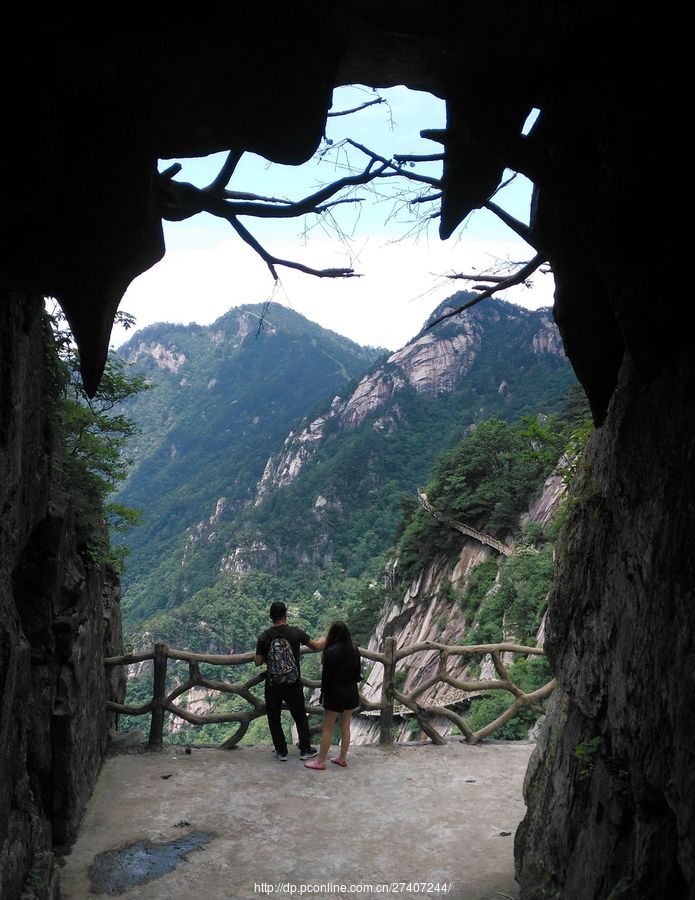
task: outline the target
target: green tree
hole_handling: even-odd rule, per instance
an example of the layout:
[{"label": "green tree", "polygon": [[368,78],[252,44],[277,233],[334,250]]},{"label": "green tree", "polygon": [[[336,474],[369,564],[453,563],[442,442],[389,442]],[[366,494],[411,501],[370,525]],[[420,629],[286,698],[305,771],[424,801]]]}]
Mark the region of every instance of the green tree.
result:
[{"label": "green tree", "polygon": [[[128,365],[114,353],[109,354],[103,376],[94,398],[87,395],[81,382],[79,354],[61,312],[57,310],[47,317],[47,356],[53,384],[55,420],[62,438],[62,451],[59,462],[75,513],[78,537],[94,562],[106,562],[120,571],[127,549],[110,547],[109,534],[125,530],[138,521],[139,512],[122,504],[108,502],[108,498],[125,478],[130,461],[126,452],[127,441],[136,431],[135,423],[122,412],[121,405],[125,400],[150,388],[144,377],[130,373]],[[128,328],[134,323],[133,318],[124,312],[116,318]]]}]

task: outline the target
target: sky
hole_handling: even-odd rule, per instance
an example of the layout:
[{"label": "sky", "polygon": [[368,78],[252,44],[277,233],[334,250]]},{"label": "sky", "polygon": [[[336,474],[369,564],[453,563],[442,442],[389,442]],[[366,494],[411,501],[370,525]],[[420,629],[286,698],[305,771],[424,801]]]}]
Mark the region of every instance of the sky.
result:
[{"label": "sky", "polygon": [[[363,201],[338,207],[334,216],[337,227],[314,216],[280,221],[245,218],[242,222],[271,253],[319,268],[352,266],[361,278],[321,279],[281,267],[277,284],[265,264],[233,231],[228,222],[204,213],[182,222],[164,222],[166,257],[131,283],[120,308],[135,316],[138,328],[161,321],[209,324],[237,304],[276,301],[359,343],[396,350],[417,333],[437,304],[469,284],[446,278],[447,272],[487,272],[500,261],[526,261],[535,252],[487,210],[475,211],[447,242],[439,240],[437,219],[416,222],[400,194],[399,179],[391,179],[376,192],[365,186],[355,192]],[[385,101],[348,116],[329,118],[325,137],[333,143],[325,154],[299,167],[275,165],[253,154],[244,154],[228,188],[297,200],[314,192],[319,186],[344,175],[347,156],[340,140],[349,136],[388,159],[395,153],[439,153],[441,146],[418,136],[421,129],[445,127],[444,103],[433,96],[399,87],[378,92]],[[518,286],[496,296],[532,308],[552,305],[553,278],[536,272],[531,287]],[[522,221],[527,221],[532,185],[520,174],[494,200]],[[175,178],[202,187],[212,181],[224,160],[225,153],[204,158],[181,160],[182,170]],[[370,88],[338,88],[334,93],[333,110],[346,110],[377,97]],[[112,346],[118,346],[130,336],[118,325],[112,333]],[[363,156],[352,150],[349,161],[355,168],[363,166]],[[441,163],[417,170],[438,177]],[[419,210],[434,211],[436,205],[417,205]],[[168,167],[173,160],[161,162],[160,171]]]}]

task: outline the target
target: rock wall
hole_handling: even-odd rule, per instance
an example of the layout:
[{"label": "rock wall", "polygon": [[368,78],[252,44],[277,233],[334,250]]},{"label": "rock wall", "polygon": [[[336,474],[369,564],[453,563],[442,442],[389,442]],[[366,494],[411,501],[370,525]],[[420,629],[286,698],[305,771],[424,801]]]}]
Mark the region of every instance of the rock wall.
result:
[{"label": "rock wall", "polygon": [[[379,652],[383,650],[385,636],[394,636],[399,649],[418,642],[431,641],[454,645],[476,624],[452,593],[462,591],[470,574],[475,567],[496,555],[490,547],[466,537],[457,558],[453,561],[446,556],[439,555],[430,560],[397,603],[386,606],[371,636],[368,649]],[[522,519],[523,523],[532,522],[547,524],[557,511],[565,492],[565,484],[561,474],[553,473],[547,478],[542,491]],[[421,651],[397,663],[396,672],[404,672],[402,689],[408,694],[434,675],[439,665],[438,651]],[[424,692],[418,700],[425,705],[467,705],[467,694],[440,681]],[[379,715],[362,715],[354,719],[352,729],[353,743],[377,743],[379,739]],[[378,703],[381,696],[384,667],[375,663],[361,691],[367,700]],[[407,741],[426,737],[412,730],[406,722],[399,725],[394,740]],[[449,720],[442,716],[432,716],[432,724],[443,735],[458,732]],[[467,665],[462,665],[459,657],[449,661],[448,671],[456,678],[465,678]],[[496,679],[496,674],[490,656],[483,658],[479,678]],[[544,646],[544,622],[537,637],[537,646]],[[505,639],[514,640],[514,634],[505,634]]]},{"label": "rock wall", "polygon": [[[448,583],[456,590],[463,589],[467,576],[474,567],[489,558],[493,552],[486,546],[467,539],[454,566],[446,556],[436,556],[408,588],[399,603],[386,607],[370,639],[368,649],[383,652],[385,636],[394,636],[398,648],[428,640],[455,645],[468,626],[465,612],[443,587]],[[439,664],[439,654],[435,651],[413,654],[397,664],[396,671],[405,673],[402,688],[408,694],[434,674]],[[379,714],[355,717],[352,728],[353,743],[379,743]],[[374,664],[361,690],[366,699],[377,704],[380,700],[383,678],[383,666]],[[439,683],[423,695],[422,702],[426,704],[445,704],[451,701],[452,687],[443,683]],[[400,741],[414,740],[416,735],[405,722],[399,725],[393,740]],[[443,717],[432,717],[432,724],[444,735],[451,731],[451,722]],[[449,663],[449,672],[456,677],[465,677],[458,658]]]},{"label": "rock wall", "polygon": [[104,706],[107,696],[118,697],[119,684],[106,678],[102,658],[120,646],[119,582],[114,574],[86,565],[76,545],[69,501],[60,491],[58,471],[54,463],[54,437],[48,418],[47,371],[45,365],[41,297],[3,291],[0,300],[0,510],[0,711],[0,897],[7,900],[20,896],[26,878],[26,897],[53,897],[57,888],[52,851],[72,839],[105,753],[108,724]]},{"label": "rock wall", "polygon": [[695,372],[692,353],[682,353],[650,384],[641,384],[627,359],[605,423],[593,436],[574,496],[573,513],[559,541],[557,582],[550,600],[546,647],[566,694],[557,696],[527,777],[526,796],[529,810],[516,838],[518,873],[524,899],[554,897],[581,900],[600,898],[695,898],[695,628],[694,619],[695,555],[691,544],[695,520],[695,437],[691,414],[695,392]]}]

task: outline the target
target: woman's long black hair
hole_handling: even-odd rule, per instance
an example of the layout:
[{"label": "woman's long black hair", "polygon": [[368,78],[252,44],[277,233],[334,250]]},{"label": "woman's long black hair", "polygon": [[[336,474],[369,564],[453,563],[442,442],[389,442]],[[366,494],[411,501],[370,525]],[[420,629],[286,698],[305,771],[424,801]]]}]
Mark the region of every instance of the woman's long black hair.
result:
[{"label": "woman's long black hair", "polygon": [[351,636],[348,626],[342,621],[334,621],[328,631],[322,655],[322,663],[330,662],[331,667],[348,670],[354,668],[356,659],[359,660],[359,651]]}]

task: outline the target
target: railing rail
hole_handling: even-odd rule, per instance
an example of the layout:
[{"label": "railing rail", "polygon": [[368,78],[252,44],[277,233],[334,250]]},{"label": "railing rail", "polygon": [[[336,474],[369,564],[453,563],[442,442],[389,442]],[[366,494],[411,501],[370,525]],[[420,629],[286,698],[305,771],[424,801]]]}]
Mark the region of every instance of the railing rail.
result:
[{"label": "railing rail", "polygon": [[[395,637],[386,637],[383,652],[359,648],[361,657],[384,666],[379,703],[368,700],[361,691],[359,713],[379,713],[379,744],[390,745],[393,741],[393,722],[396,702],[400,705],[402,715],[407,710],[415,716],[422,731],[437,745],[447,742],[432,724],[432,715],[438,715],[450,720],[460,731],[467,742],[474,744],[501,728],[524,708],[543,713],[541,701],[550,696],[557,683],[555,678],[534,692],[525,693],[510,677],[502,655],[544,656],[541,648],[508,643],[469,645],[448,645],[427,641],[397,648]],[[265,681],[265,669],[242,682],[231,682],[208,678],[201,673],[199,665],[240,666],[253,662],[254,652],[227,655],[198,653],[171,648],[164,642],[156,642],[151,650],[104,659],[106,667],[126,666],[153,660],[153,694],[151,700],[137,707],[107,701],[107,710],[130,716],[151,714],[149,744],[153,748],[162,747],[165,717],[167,713],[195,725],[237,722],[237,730],[220,745],[224,750],[238,745],[254,719],[265,715],[265,704],[251,689]],[[492,722],[477,730],[472,731],[462,716],[447,705],[418,703],[418,698],[439,683],[444,683],[467,695],[497,690],[509,691],[514,698],[510,706]],[[240,696],[250,705],[248,710],[198,715],[173,702],[194,687]],[[408,694],[396,688],[396,665],[412,654],[435,651],[440,657],[436,672]],[[497,677],[493,679],[457,679],[447,671],[449,658],[463,655],[491,658]],[[188,679],[166,693],[167,665],[169,659],[188,662]],[[320,687],[320,681],[302,677],[302,685],[312,688]],[[322,707],[306,706],[310,715],[322,714]],[[303,648],[302,653],[316,652]]]}]

